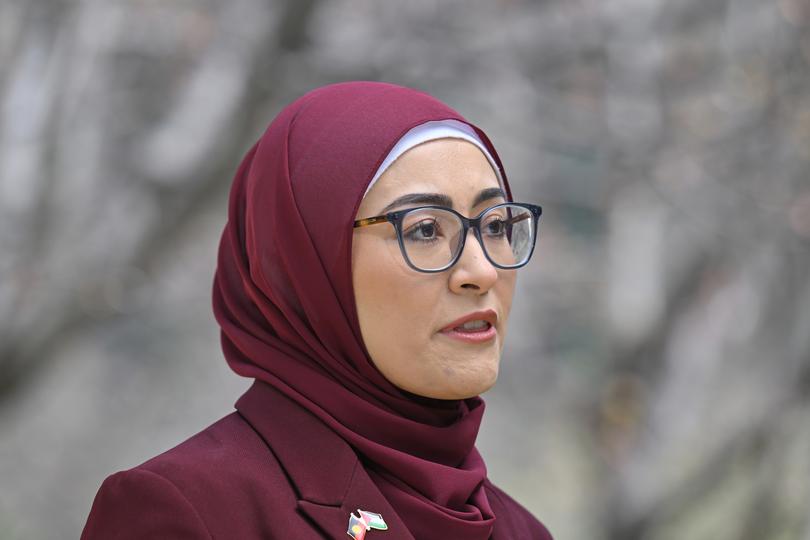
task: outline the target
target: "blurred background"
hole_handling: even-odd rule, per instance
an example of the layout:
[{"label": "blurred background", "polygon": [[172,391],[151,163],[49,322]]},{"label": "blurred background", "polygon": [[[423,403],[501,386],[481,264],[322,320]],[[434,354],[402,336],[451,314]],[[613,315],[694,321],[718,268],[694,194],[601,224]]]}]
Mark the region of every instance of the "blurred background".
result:
[{"label": "blurred background", "polygon": [[0,5],[0,539],[78,538],[101,480],[167,449],[227,414],[250,382],[228,371],[209,303],[217,245],[226,217],[227,190],[241,157],[282,107],[315,86],[351,79],[390,81],[432,93],[488,132],[502,158],[517,198],[544,205],[540,239],[531,265],[521,271],[499,383],[485,395],[488,406],[478,443],[493,480],[538,516],[559,540],[810,540],[810,4],[805,0],[419,0],[385,3],[372,0],[207,0],[1,0]]}]

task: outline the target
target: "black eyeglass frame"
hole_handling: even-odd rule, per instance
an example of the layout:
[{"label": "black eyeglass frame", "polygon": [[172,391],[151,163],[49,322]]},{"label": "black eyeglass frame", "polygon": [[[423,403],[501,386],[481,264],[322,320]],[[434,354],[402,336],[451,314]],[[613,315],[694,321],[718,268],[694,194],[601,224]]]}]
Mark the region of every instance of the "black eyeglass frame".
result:
[{"label": "black eyeglass frame", "polygon": [[[385,222],[391,223],[395,228],[401,253],[408,266],[417,271],[427,273],[438,273],[447,270],[457,262],[464,250],[469,229],[472,228],[485,256],[490,263],[497,268],[510,270],[520,268],[526,265],[532,257],[537,240],[539,219],[542,213],[542,208],[538,205],[528,203],[504,202],[489,207],[483,210],[475,218],[467,218],[452,208],[436,205],[427,205],[390,212],[385,214],[356,220],[354,224],[354,228],[367,226]],[[448,211],[454,214],[461,220],[463,227],[460,245],[457,252],[451,261],[442,268],[429,270],[420,268],[414,265],[409,258],[404,244],[402,226],[404,218],[408,213],[424,209],[439,209]],[[533,235],[531,248],[523,263],[510,266],[501,265],[492,260],[482,239],[480,229],[483,215],[490,211],[501,206],[517,206],[528,209],[533,220]],[[521,216],[516,219],[525,219],[530,216],[523,217]]]}]

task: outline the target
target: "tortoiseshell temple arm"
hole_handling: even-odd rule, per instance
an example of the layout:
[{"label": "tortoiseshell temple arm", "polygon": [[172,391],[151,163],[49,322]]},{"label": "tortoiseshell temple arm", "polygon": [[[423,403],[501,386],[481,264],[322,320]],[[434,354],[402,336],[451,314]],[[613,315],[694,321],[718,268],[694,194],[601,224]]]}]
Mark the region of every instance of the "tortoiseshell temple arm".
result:
[{"label": "tortoiseshell temple arm", "polygon": [[361,227],[389,221],[388,220],[387,216],[374,216],[354,221],[354,228]]},{"label": "tortoiseshell temple arm", "polygon": [[533,216],[530,214],[522,214],[517,216],[516,216],[506,220],[506,223],[513,224],[523,220],[531,218]]}]

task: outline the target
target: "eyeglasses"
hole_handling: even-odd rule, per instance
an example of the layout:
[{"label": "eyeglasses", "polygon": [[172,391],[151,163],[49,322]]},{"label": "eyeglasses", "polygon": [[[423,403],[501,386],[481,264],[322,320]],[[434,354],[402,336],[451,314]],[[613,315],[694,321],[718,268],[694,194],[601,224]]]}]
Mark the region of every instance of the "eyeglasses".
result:
[{"label": "eyeglasses", "polygon": [[356,220],[353,224],[355,228],[386,222],[391,223],[395,228],[401,252],[407,264],[416,271],[431,273],[442,272],[455,264],[461,255],[470,227],[480,244],[486,257],[493,266],[503,269],[514,269],[524,266],[529,260],[534,250],[538,223],[542,210],[540,206],[524,203],[507,202],[488,207],[474,218],[467,218],[451,208],[431,205],[390,212],[383,215]]}]

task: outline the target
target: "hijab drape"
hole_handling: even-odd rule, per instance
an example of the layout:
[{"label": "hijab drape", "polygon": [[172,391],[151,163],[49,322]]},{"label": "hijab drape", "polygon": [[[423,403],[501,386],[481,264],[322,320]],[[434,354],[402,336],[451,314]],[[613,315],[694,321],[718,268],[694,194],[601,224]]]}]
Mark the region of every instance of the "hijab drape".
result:
[{"label": "hijab drape", "polygon": [[511,196],[501,162],[486,134],[445,104],[420,91],[387,83],[359,81],[328,85],[311,91],[285,107],[244,157],[236,173],[230,193],[227,224],[222,235],[213,290],[214,314],[220,325],[223,352],[230,367],[240,375],[265,381],[319,418],[357,451],[372,478],[417,539],[446,538],[489,539],[495,521],[482,484],[487,470],[474,445],[485,404],[480,397],[454,401],[421,398],[401,390],[387,381],[370,360],[361,336],[352,287],[351,262],[353,220],[368,183],[392,147],[408,130],[429,120],[456,119],[473,128],[497,162],[510,201]]}]

